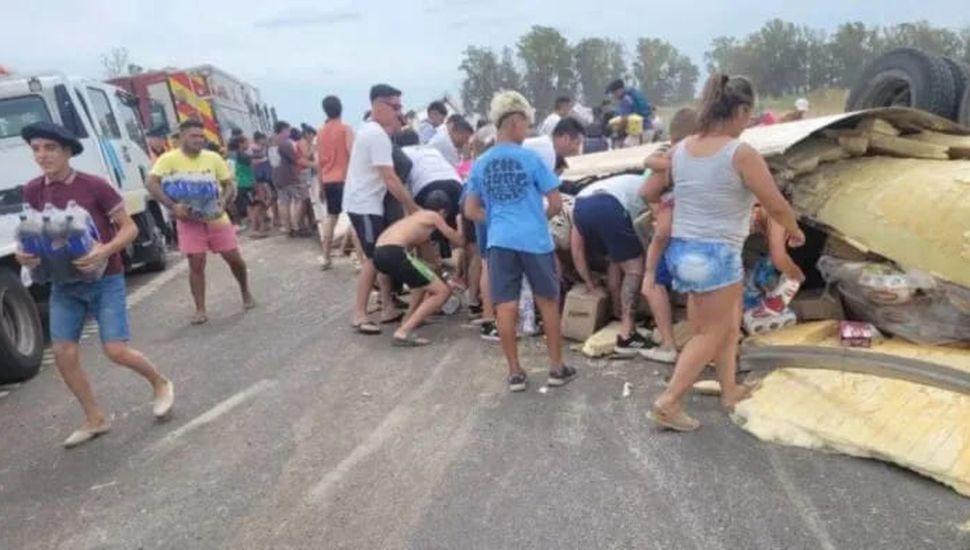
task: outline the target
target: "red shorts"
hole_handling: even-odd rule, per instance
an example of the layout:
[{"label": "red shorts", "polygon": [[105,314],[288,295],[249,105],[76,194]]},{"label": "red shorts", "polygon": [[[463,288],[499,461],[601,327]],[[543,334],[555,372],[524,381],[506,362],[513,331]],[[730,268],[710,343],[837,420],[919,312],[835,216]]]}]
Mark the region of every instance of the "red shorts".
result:
[{"label": "red shorts", "polygon": [[234,226],[228,222],[211,223],[189,220],[177,220],[177,227],[179,247],[181,252],[188,255],[203,254],[207,252],[218,253],[228,252],[237,249],[239,245]]}]

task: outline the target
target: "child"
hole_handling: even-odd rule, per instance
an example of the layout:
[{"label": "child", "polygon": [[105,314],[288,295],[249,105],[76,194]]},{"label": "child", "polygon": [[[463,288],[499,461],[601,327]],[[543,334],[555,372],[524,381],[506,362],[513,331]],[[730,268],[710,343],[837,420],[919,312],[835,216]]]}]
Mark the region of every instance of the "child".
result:
[{"label": "child", "polygon": [[[555,263],[554,244],[548,229],[547,219],[561,210],[562,200],[558,190],[559,180],[537,154],[522,147],[534,117],[533,109],[522,95],[513,91],[502,91],[491,102],[490,119],[495,121],[498,133],[496,145],[474,163],[468,182],[464,212],[471,221],[484,224],[487,229],[487,261],[491,294],[496,307],[500,340],[508,364],[510,392],[523,392],[527,387],[527,377],[519,362],[516,338],[516,321],[523,278],[528,280],[543,319],[550,362],[550,370],[547,385],[553,387],[564,386],[576,377],[576,370],[563,364],[559,304],[559,281]],[[544,196],[548,201],[548,207],[543,207]]]},{"label": "child", "polygon": [[411,290],[410,308],[393,337],[393,345],[403,347],[415,347],[430,344],[429,340],[417,336],[413,331],[431,315],[438,311],[450,295],[450,288],[422,261],[408,254],[407,249],[420,246],[430,242],[432,233],[438,231],[457,247],[463,246],[462,238],[445,221],[451,214],[451,201],[446,191],[434,190],[425,200],[425,209],[416,212],[393,224],[381,234],[377,241],[373,256],[374,265],[378,271],[408,285]]},{"label": "child", "polygon": [[694,109],[686,108],[676,112],[670,124],[671,146],[648,158],[645,163],[648,170],[652,172],[644,187],[643,194],[649,199],[652,194],[660,198],[650,202],[654,223],[654,233],[647,251],[644,279],[641,290],[649,305],[661,339],[660,346],[643,350],[640,353],[648,360],[672,364],[676,362],[678,354],[674,337],[671,307],[667,288],[671,282],[671,275],[663,259],[664,253],[670,240],[673,221],[673,195],[670,186],[670,164],[669,149],[698,130],[698,114]]},{"label": "child", "polygon": [[788,253],[785,229],[766,215],[760,205],[754,205],[752,216],[751,235],[765,235],[768,247],[768,254],[761,257],[745,278],[743,301],[745,330],[750,334],[774,330],[795,323],[795,314],[786,308],[806,276]]}]

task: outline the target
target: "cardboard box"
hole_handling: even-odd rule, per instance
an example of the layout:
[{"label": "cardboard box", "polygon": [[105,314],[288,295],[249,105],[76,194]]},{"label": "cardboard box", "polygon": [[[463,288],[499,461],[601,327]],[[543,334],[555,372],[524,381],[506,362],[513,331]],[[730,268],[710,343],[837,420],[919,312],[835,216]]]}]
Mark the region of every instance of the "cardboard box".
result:
[{"label": "cardboard box", "polygon": [[799,322],[804,322],[826,320],[844,320],[845,316],[840,297],[836,294],[827,294],[824,289],[815,289],[800,291],[788,307],[795,312]]},{"label": "cardboard box", "polygon": [[610,307],[609,299],[607,293],[600,289],[590,293],[582,286],[577,286],[567,294],[562,317],[562,331],[565,338],[580,341],[584,341],[607,323]]}]

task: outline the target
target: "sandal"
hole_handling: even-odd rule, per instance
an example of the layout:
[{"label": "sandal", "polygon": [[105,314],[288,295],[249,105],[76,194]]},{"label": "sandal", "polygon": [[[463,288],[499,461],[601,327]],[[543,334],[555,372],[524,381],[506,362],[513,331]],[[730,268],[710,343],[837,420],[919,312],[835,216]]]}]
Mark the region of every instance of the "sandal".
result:
[{"label": "sandal", "polygon": [[654,406],[651,411],[647,413],[647,418],[654,422],[660,427],[680,432],[689,432],[697,430],[701,427],[701,423],[680,410],[672,414],[659,408],[660,407]]},{"label": "sandal", "polygon": [[367,321],[368,322],[356,323],[352,324],[352,327],[357,333],[365,335],[379,335],[381,331],[380,327],[371,322]]},{"label": "sandal", "polygon": [[392,343],[395,347],[404,348],[415,348],[428,345],[432,342],[426,338],[422,338],[413,332],[402,338],[399,336],[395,336]]},{"label": "sandal", "polygon": [[722,401],[722,406],[728,413],[733,413],[736,405],[742,401],[750,398],[757,386],[745,384],[738,384],[739,392],[733,405],[725,405]]},{"label": "sandal", "polygon": [[208,318],[206,314],[195,314],[190,320],[190,325],[200,325],[204,324],[208,322]]}]

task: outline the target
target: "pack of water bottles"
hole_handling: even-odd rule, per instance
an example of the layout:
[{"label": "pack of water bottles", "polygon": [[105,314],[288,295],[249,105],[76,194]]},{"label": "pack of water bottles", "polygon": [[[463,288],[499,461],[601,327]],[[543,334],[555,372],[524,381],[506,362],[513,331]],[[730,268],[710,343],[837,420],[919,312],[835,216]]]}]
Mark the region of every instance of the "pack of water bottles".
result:
[{"label": "pack of water bottles", "polygon": [[219,216],[222,212],[219,202],[219,188],[217,183],[213,180],[211,175],[203,173],[181,173],[165,178],[162,183],[162,190],[171,200],[177,203],[182,203],[188,206],[190,217],[200,220],[210,220]]},{"label": "pack of water bottles", "polygon": [[28,207],[21,213],[16,235],[21,251],[40,258],[41,264],[30,272],[30,278],[35,283],[56,282],[54,283],[89,282],[102,278],[107,265],[107,259],[93,270],[83,272],[73,263],[78,259],[88,254],[100,240],[99,233],[93,219],[88,212],[74,201],[69,201],[66,208],[59,209],[50,204],[46,204],[44,210],[39,212]]}]

